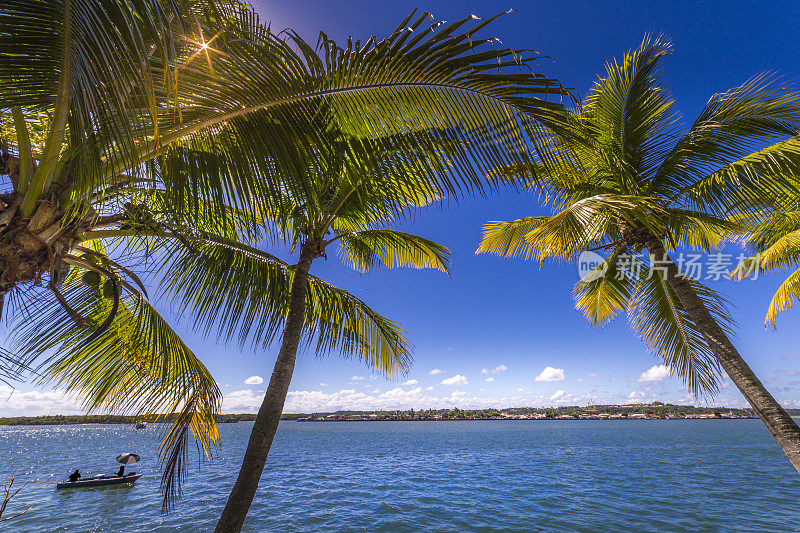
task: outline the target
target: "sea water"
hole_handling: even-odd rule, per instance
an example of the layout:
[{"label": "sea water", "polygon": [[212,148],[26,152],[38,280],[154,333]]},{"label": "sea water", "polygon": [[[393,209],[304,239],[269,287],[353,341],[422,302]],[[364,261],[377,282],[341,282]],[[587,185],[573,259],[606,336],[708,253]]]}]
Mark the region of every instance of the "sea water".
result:
[{"label": "sea water", "polygon": [[[442,422],[282,422],[244,530],[251,532],[341,531],[345,532],[480,531],[800,531],[800,478],[759,420],[645,420],[637,421],[464,421]],[[192,446],[182,497],[172,512],[162,513],[157,450],[163,428],[156,424],[137,431],[132,425],[0,426],[0,484],[16,474],[15,486],[31,481],[9,504],[5,517],[33,506],[27,514],[0,525],[0,529],[29,532],[48,531],[127,532],[212,531],[235,479],[252,423],[220,424],[222,442],[211,463],[200,463]],[[144,476],[131,486],[55,490],[55,484],[79,467],[84,477],[117,472],[116,455],[125,452],[138,453],[143,461],[126,468]]]}]

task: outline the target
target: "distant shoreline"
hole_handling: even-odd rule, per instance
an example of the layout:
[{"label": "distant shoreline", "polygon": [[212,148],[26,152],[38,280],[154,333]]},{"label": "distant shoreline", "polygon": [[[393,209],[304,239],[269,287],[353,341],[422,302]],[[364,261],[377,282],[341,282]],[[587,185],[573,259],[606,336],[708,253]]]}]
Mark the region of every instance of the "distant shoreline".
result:
[{"label": "distant shoreline", "polygon": [[[282,418],[281,421],[288,422],[309,422],[324,423],[347,422],[458,422],[493,421],[579,421],[594,420],[598,421],[609,420],[635,421],[648,420],[735,420],[758,419],[758,416],[750,415],[751,416],[728,417],[715,417],[711,416],[703,417],[631,417],[605,418],[597,417],[575,418],[568,417],[516,418],[507,417],[489,418],[450,418],[446,419],[420,418],[415,419],[397,418],[387,418],[371,419],[367,418],[351,419],[336,419]],[[70,425],[134,425],[136,423],[115,421],[111,422],[85,421],[73,421],[69,422],[63,421],[42,422],[38,421],[22,422],[6,422],[0,419],[0,427],[28,426],[26,427],[41,426]],[[165,421],[155,421],[147,424],[165,424]],[[251,422],[255,419],[239,420],[233,422]],[[790,415],[794,418],[800,418],[800,415]]]},{"label": "distant shoreline", "polygon": [[710,416],[668,417],[659,417],[655,416],[649,417],[551,417],[529,418],[498,417],[490,418],[452,418],[448,419],[418,418],[409,419],[403,418],[388,418],[370,419],[366,418],[350,419],[312,419],[304,418],[296,419],[297,422],[320,422],[324,423],[341,422],[439,422],[494,421],[543,421],[547,420],[566,421],[570,420],[574,421],[587,420],[622,420],[626,421],[637,420],[733,420],[758,419],[758,416],[752,415],[748,416],[722,416],[718,417]]},{"label": "distant shoreline", "polygon": [[[745,419],[758,418],[751,409],[720,407],[700,407],[655,402],[650,404],[567,406],[552,408],[532,408],[528,407],[500,409],[465,410],[457,409],[421,410],[345,411],[295,414],[285,413],[281,420],[308,422],[372,421],[432,421],[487,420],[629,420],[652,419]],[[0,418],[0,426],[13,426],[101,424],[134,424],[138,422],[157,423],[168,423],[175,420],[175,414],[165,416],[158,419],[135,416],[134,415],[57,415],[8,417]],[[220,414],[216,418],[217,423],[228,423],[254,420],[256,415],[252,413]],[[786,409],[792,417],[800,417],[800,409]]]}]

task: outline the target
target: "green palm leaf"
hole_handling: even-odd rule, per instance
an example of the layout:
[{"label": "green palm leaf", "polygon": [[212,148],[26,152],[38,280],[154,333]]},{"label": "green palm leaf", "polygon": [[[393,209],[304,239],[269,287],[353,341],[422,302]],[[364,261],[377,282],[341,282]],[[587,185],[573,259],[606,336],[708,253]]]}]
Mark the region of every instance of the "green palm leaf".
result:
[{"label": "green palm leaf", "polygon": [[[289,265],[269,253],[231,241],[218,238],[204,241],[195,240],[191,250],[176,244],[163,252],[156,269],[169,298],[179,306],[179,312],[191,316],[197,326],[208,333],[215,328],[225,340],[237,339],[240,344],[250,343],[267,347],[282,329],[288,308],[293,272]],[[407,371],[411,360],[410,345],[398,325],[374,311],[358,298],[315,277],[309,276],[304,333],[308,343],[315,343],[318,356],[335,350],[347,357],[357,357],[373,368],[389,376]],[[227,287],[225,291],[215,290],[221,286]]]},{"label": "green palm leaf", "polygon": [[[718,389],[721,376],[720,367],[702,332],[691,319],[672,288],[666,281],[660,271],[640,280],[630,300],[629,307],[629,319],[632,327],[658,357],[681,378],[691,392],[697,397],[704,393],[714,394]],[[689,281],[722,326],[729,332],[732,320],[725,308],[726,302],[716,293],[706,286],[694,280]]]},{"label": "green palm leaf", "polygon": [[663,187],[666,195],[674,199],[683,199],[693,206],[715,210],[720,214],[726,214],[721,210],[730,205],[730,199],[726,199],[726,193],[738,198],[749,190],[770,187],[769,181],[797,168],[798,155],[795,142],[791,141],[765,148],[764,144],[800,134],[800,115],[798,104],[800,93],[788,90],[762,74],[753,78],[741,86],[711,98],[687,133],[681,136],[664,160],[653,183],[653,187]]},{"label": "green palm leaf", "polygon": [[632,294],[636,289],[636,284],[632,276],[618,267],[618,259],[623,250],[615,250],[606,260],[576,283],[573,288],[573,297],[575,301],[575,306],[594,327],[602,327],[615,318],[620,311],[627,311]]},{"label": "green palm leaf", "polygon": [[[293,33],[286,42],[277,41],[248,13],[247,18],[219,33],[207,62],[195,61],[181,70],[182,91],[191,95],[192,107],[182,110],[183,122],[177,126],[161,125],[161,147],[183,139],[201,152],[230,155],[249,164],[223,169],[230,181],[254,193],[258,192],[254,179],[259,160],[281,160],[283,147],[295,145],[299,136],[316,145],[321,139],[314,123],[322,108],[347,135],[371,140],[396,134],[404,149],[418,147],[418,137],[412,145],[401,136],[411,133],[431,137],[432,141],[453,140],[463,145],[471,157],[457,159],[444,183],[451,194],[456,193],[456,182],[482,188],[481,181],[471,162],[486,170],[501,162],[527,162],[530,143],[541,144],[541,124],[557,120],[558,101],[566,92],[556,81],[525,72],[495,73],[497,65],[511,67],[535,60],[507,49],[490,49],[491,38],[478,38],[478,34],[493,18],[465,29],[473,19],[468,18],[454,24],[426,27],[428,14],[404,21],[392,35],[383,40],[372,39],[362,45],[352,41],[344,48],[323,37],[317,51]],[[290,127],[275,131],[267,143],[256,127],[267,119]],[[300,49],[301,57],[283,61],[281,68],[275,68],[275,59],[286,56],[292,45]],[[140,158],[148,158],[164,150],[157,146],[140,153]],[[427,164],[430,173],[442,171],[435,160]],[[263,193],[257,196],[261,202],[270,202]],[[211,138],[203,132],[224,135]]]},{"label": "green palm leaf", "polygon": [[[72,320],[54,298],[41,298],[35,311],[14,330],[12,348],[29,366],[35,363],[43,381],[52,384],[80,397],[89,411],[103,410],[163,419],[175,412],[177,416],[165,434],[160,447],[161,459],[165,467],[162,482],[165,493],[164,505],[169,507],[180,489],[180,480],[185,470],[185,457],[190,431],[199,448],[209,458],[219,438],[214,418],[221,408],[221,393],[207,369],[170,327],[154,307],[140,293],[132,293],[122,299],[110,328],[92,342],[86,342],[92,330]],[[112,303],[98,294],[98,289],[77,280],[64,286],[69,305],[89,321],[100,322],[108,315]]]},{"label": "green palm leaf", "polygon": [[445,247],[427,239],[414,235],[392,230],[385,230],[373,229],[344,234],[339,236],[342,252],[355,270],[366,272],[377,265],[382,265],[388,268],[400,268],[405,267],[420,268],[433,268],[449,274],[451,259],[451,252]]},{"label": "green palm leaf", "polygon": [[[672,100],[659,82],[659,61],[672,51],[668,40],[647,36],[638,48],[626,54],[622,61],[609,63],[585,100],[555,132],[535,175],[526,165],[504,165],[494,168],[492,178],[525,179],[553,209],[554,215],[486,223],[478,253],[487,252],[503,256],[574,261],[585,250],[613,250],[612,256],[598,268],[597,275],[578,282],[573,289],[577,309],[594,325],[602,326],[626,309],[632,326],[657,355],[679,374],[694,394],[717,390],[719,368],[704,337],[681,306],[673,289],[662,278],[632,279],[619,272],[614,256],[638,252],[656,237],[667,251],[691,249],[712,252],[728,238],[744,235],[747,243],[758,241],[761,261],[768,242],[787,244],[792,237],[776,240],[800,228],[787,218],[780,229],[770,209],[796,207],[796,174],[800,160],[796,136],[800,127],[800,94],[786,89],[767,76],[756,77],[741,86],[712,98],[686,133],[680,135]],[[722,325],[729,323],[722,300],[710,288],[691,280],[692,288]],[[768,256],[775,266],[791,264],[799,256],[788,250]],[[782,302],[785,306],[792,289],[786,287]]]},{"label": "green palm leaf", "polygon": [[[795,301],[800,299],[800,273],[796,270],[800,263],[800,211],[784,211],[779,213],[769,212],[754,213],[735,218],[745,226],[739,234],[744,245],[755,247],[756,253],[751,257],[741,262],[731,274],[731,279],[738,280],[756,276],[760,273],[788,269],[794,270],[780,285],[771,299],[765,318],[764,324],[776,329],[776,319],[779,314],[794,305]],[[793,196],[783,196],[784,200]]]}]

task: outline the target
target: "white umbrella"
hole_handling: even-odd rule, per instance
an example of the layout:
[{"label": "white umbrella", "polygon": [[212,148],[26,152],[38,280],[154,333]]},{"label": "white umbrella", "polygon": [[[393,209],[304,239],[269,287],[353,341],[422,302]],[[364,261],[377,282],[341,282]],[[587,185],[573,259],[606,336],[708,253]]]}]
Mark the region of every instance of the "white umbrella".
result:
[{"label": "white umbrella", "polygon": [[116,459],[116,461],[123,464],[132,464],[137,462],[140,460],[140,456],[136,454],[130,453],[126,453],[119,455]]}]

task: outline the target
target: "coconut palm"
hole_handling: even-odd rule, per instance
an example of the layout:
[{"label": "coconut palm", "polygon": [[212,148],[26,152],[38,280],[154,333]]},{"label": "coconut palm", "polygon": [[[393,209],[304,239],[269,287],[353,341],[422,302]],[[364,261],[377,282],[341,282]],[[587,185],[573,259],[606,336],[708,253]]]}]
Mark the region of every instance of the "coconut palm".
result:
[{"label": "coconut palm", "polygon": [[[785,90],[763,75],[710,99],[685,133],[680,133],[672,100],[659,82],[658,61],[671,50],[668,41],[646,38],[639,48],[626,54],[622,62],[611,62],[574,115],[567,134],[554,139],[556,146],[532,187],[544,192],[555,213],[551,216],[534,216],[512,221],[487,223],[479,252],[545,259],[573,260],[586,251],[607,251],[608,257],[573,287],[576,307],[595,327],[604,325],[626,310],[632,328],[695,395],[717,391],[723,369],[756,411],[796,469],[800,470],[800,429],[759,381],[729,339],[730,319],[721,296],[699,281],[684,274],[670,255],[679,250],[711,251],[736,225],[727,216],[759,209],[768,202],[773,192],[790,187],[800,154],[774,142],[796,136],[800,130],[800,94]],[[523,168],[503,167],[497,173],[508,176],[525,176]]]},{"label": "coconut palm", "polygon": [[[425,170],[432,191],[448,195],[462,188],[482,188],[482,171],[496,164],[529,164],[528,149],[541,142],[543,127],[557,124],[560,97],[567,92],[557,82],[522,68],[538,58],[493,46],[494,39],[478,35],[492,20],[475,22],[476,16],[445,25],[432,22],[428,13],[409,16],[387,39],[337,45],[322,34],[316,50],[290,31],[277,39],[248,6],[232,1],[124,0],[116,3],[91,0],[20,0],[6,3],[0,14],[0,94],[2,173],[7,179],[0,206],[0,297],[16,362],[33,366],[39,377],[83,398],[87,408],[178,416],[162,443],[166,502],[174,495],[190,433],[207,455],[218,438],[213,416],[220,406],[220,393],[208,371],[151,304],[139,275],[148,274],[198,326],[214,327],[211,311],[196,302],[213,296],[186,292],[187,287],[220,293],[231,315],[213,315],[229,329],[219,333],[227,339],[268,341],[290,313],[289,289],[305,286],[301,276],[261,248],[264,222],[293,216],[294,204],[285,199],[305,197],[307,181],[286,178],[305,175],[308,154],[291,146],[324,146],[333,127],[355,147],[391,142],[398,154],[452,143],[450,161],[412,157],[416,174]],[[357,342],[365,327],[394,327],[356,300],[309,276],[306,321],[324,347]],[[176,265],[198,264],[181,286],[173,285]],[[251,314],[235,314],[255,298],[262,304]],[[246,266],[260,260],[257,278]]]},{"label": "coconut palm", "polygon": [[[800,198],[794,190],[787,190],[774,195],[771,203],[764,205],[764,209],[731,217],[741,228],[738,235],[741,243],[755,251],[754,255],[740,263],[731,275],[733,279],[740,280],[750,277],[756,277],[762,273],[788,269],[794,269],[777,289],[770,302],[764,321],[765,325],[777,329],[776,320],[778,315],[793,305],[800,296],[800,245]],[[775,145],[769,149],[800,152],[800,140],[792,139]],[[800,175],[800,169],[796,169],[795,176]]]},{"label": "coconut palm", "polygon": [[[297,255],[297,262],[292,268],[292,282],[286,318],[281,335],[281,344],[269,384],[255,420],[239,474],[218,524],[217,531],[240,531],[255,493],[281,416],[293,373],[297,352],[309,320],[308,276],[313,262],[335,251],[347,265],[360,272],[367,272],[376,267],[433,268],[448,274],[451,252],[442,246],[421,237],[392,229],[392,225],[414,208],[439,199],[443,192],[429,174],[426,161],[446,161],[454,157],[463,157],[458,146],[411,150],[397,148],[399,139],[395,136],[378,143],[367,143],[349,138],[338,131],[330,130],[326,141],[316,146],[303,143],[291,147],[293,159],[307,163],[286,179],[296,183],[295,192],[285,191],[279,201],[291,215],[273,217],[268,214],[266,224],[270,235],[288,244]],[[389,321],[378,323],[379,327],[367,328],[354,324],[347,328],[349,338],[338,342],[344,355],[355,355],[388,377],[407,371],[410,363],[410,348],[401,330]],[[217,313],[220,306],[210,304],[208,312]],[[315,352],[319,354],[328,347],[317,344]],[[311,309],[312,316],[320,311]]]}]

